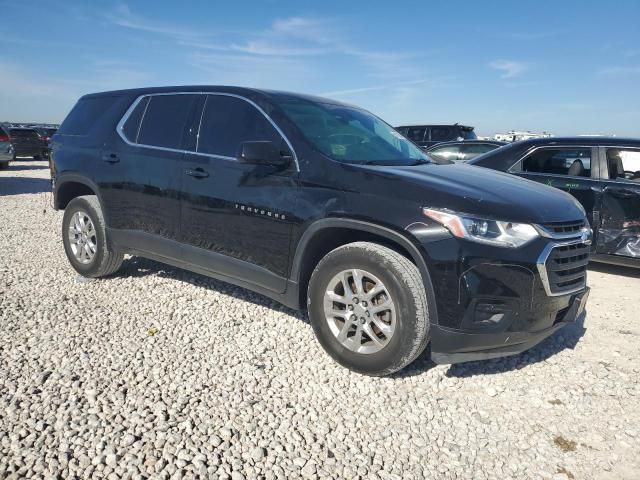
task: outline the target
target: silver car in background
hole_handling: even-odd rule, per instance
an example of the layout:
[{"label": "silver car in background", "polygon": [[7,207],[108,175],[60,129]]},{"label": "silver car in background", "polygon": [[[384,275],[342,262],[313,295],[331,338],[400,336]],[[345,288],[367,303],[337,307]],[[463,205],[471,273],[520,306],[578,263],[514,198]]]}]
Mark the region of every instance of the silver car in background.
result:
[{"label": "silver car in background", "polygon": [[0,169],[7,168],[10,161],[15,160],[14,152],[14,148],[11,142],[8,129],[4,126],[0,124]]}]

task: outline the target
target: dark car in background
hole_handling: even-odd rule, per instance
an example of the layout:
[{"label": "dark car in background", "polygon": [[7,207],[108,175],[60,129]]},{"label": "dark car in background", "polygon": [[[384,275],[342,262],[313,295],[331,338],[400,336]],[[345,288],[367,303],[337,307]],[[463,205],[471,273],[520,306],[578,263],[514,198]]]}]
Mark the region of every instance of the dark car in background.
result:
[{"label": "dark car in background", "polygon": [[474,127],[456,124],[451,125],[408,125],[396,127],[396,130],[422,148],[427,148],[442,142],[465,140],[475,140],[477,137],[474,131]]},{"label": "dark car in background", "polygon": [[464,140],[462,141],[443,142],[426,149],[429,156],[454,162],[463,161],[468,161],[476,157],[498,148],[508,143],[491,140]]},{"label": "dark car in background", "polygon": [[14,150],[11,141],[8,128],[0,124],[0,168],[4,168],[8,167],[10,161],[15,160]]},{"label": "dark car in background", "polygon": [[582,137],[560,138],[555,137],[526,140],[511,144],[472,160],[470,164],[502,171],[561,189],[573,195],[584,207],[594,232],[594,241],[592,247],[592,259],[598,261],[640,267],[640,139],[631,139],[599,137]]},{"label": "dark car in background", "polygon": [[34,128],[12,127],[9,131],[10,138],[14,148],[16,157],[33,157],[36,161],[48,155],[48,145],[44,144],[40,135]]},{"label": "dark car in background", "polygon": [[37,131],[40,136],[43,146],[44,150],[43,151],[43,155],[48,158],[50,151],[50,143],[51,139],[56,132],[58,128],[46,127],[34,126],[33,128]]}]

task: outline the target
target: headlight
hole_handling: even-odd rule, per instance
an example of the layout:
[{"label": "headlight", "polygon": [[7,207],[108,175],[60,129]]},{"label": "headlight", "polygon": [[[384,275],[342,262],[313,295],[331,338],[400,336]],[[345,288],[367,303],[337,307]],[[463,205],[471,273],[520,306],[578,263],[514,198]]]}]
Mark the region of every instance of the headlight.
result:
[{"label": "headlight", "polygon": [[423,213],[428,217],[443,225],[456,237],[496,246],[515,248],[522,246],[539,236],[535,228],[529,224],[518,223],[485,219],[460,215],[450,211],[423,208]]}]

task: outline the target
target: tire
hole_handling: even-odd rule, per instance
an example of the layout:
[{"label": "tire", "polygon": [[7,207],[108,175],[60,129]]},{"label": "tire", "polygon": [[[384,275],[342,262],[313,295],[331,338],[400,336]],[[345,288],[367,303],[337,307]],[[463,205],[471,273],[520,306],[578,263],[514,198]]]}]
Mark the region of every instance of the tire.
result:
[{"label": "tire", "polygon": [[9,167],[9,161],[3,161],[5,162],[0,162],[0,169],[5,169]]},{"label": "tire", "polygon": [[[310,321],[319,342],[331,357],[344,367],[356,372],[373,376],[389,375],[403,368],[415,360],[426,347],[429,337],[429,312],[424,284],[418,268],[402,254],[378,244],[367,242],[354,242],[340,247],[330,252],[319,262],[310,279],[307,302]],[[354,286],[354,269],[361,279],[359,291]],[[355,323],[349,313],[357,314]],[[332,316],[336,309],[342,316]],[[343,311],[351,319],[345,321]],[[350,291],[346,291],[345,282],[349,284]],[[377,341],[373,341],[371,334],[376,335]],[[361,335],[358,342],[358,327]],[[352,293],[354,298],[347,301]],[[382,289],[383,293],[373,293]],[[375,309],[383,312],[374,313]],[[385,306],[393,305],[385,310]]]},{"label": "tire", "polygon": [[[66,255],[73,268],[84,277],[95,278],[111,275],[120,268],[124,257],[122,253],[110,250],[107,241],[105,223],[101,208],[96,196],[90,195],[77,197],[71,200],[65,210],[62,225],[63,242]],[[78,229],[74,227],[79,216],[83,219],[84,225],[88,225],[87,217],[93,227],[85,230],[86,240],[83,244],[88,244],[89,250],[95,252],[91,256],[86,249],[72,242],[70,232],[73,229],[77,238]],[[80,258],[77,253],[79,248],[81,252]]]}]

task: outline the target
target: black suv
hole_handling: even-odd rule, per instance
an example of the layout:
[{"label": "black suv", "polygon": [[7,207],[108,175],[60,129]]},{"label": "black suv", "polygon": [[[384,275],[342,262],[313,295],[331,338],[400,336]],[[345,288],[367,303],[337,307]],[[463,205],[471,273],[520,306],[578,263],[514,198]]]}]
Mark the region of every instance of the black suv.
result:
[{"label": "black suv", "polygon": [[522,352],[581,315],[587,298],[586,275],[590,235],[583,208],[571,196],[559,190],[476,167],[432,164],[425,153],[380,119],[366,111],[334,101],[295,94],[230,87],[201,86],[137,89],[82,96],[52,140],[52,173],[56,209],[64,209],[62,237],[70,264],[88,278],[110,275],[120,268],[125,253],[143,256],[246,287],[294,308],[307,308],[311,324],[323,348],[342,365],[370,375],[388,375],[413,361],[430,341],[432,359],[442,363],[491,358]]},{"label": "black suv", "polygon": [[14,127],[9,129],[10,138],[13,145],[16,157],[33,157],[34,160],[38,160],[48,156],[48,147],[44,144],[40,135],[35,129],[31,128]]},{"label": "black suv", "polygon": [[413,125],[396,127],[396,130],[408,138],[419,146],[425,149],[442,142],[466,140],[476,140],[477,137],[474,131],[474,127],[455,124],[453,125]]}]

